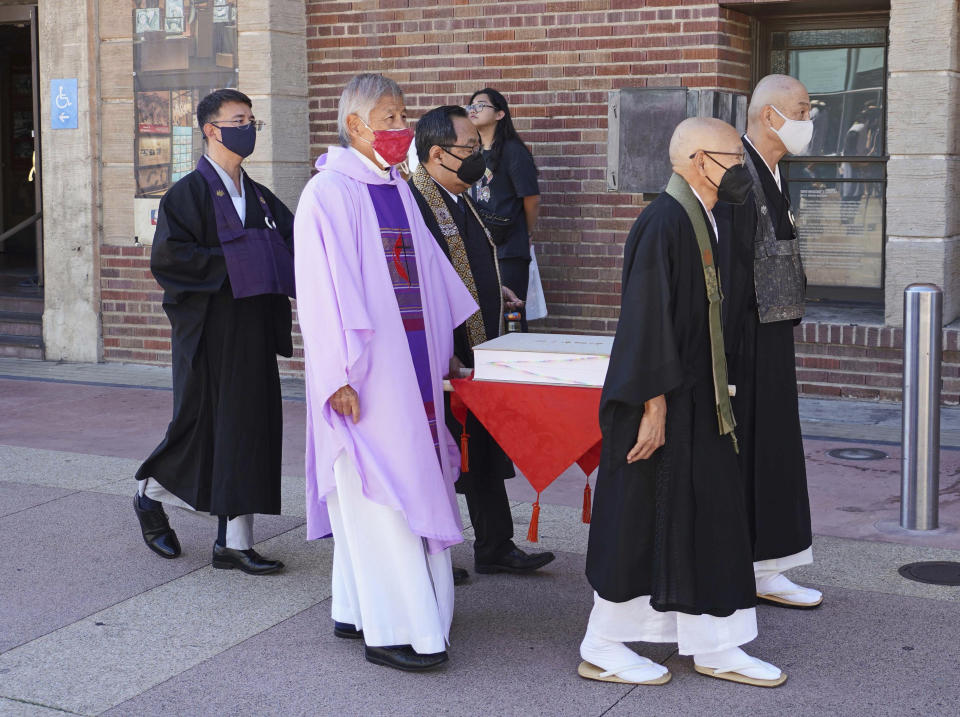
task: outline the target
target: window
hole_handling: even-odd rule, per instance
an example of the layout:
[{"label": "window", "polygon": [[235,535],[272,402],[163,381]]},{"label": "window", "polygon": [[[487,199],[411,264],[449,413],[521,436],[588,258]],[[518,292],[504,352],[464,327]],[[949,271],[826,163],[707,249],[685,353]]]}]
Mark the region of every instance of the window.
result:
[{"label": "window", "polygon": [[782,165],[786,171],[811,297],[882,301],[884,265],[886,163],[886,77],[887,19],[882,16],[859,17],[847,26],[810,26],[794,19],[790,24],[772,25],[765,29],[765,72],[788,74],[801,80],[809,90],[814,133],[807,156],[785,158]]}]

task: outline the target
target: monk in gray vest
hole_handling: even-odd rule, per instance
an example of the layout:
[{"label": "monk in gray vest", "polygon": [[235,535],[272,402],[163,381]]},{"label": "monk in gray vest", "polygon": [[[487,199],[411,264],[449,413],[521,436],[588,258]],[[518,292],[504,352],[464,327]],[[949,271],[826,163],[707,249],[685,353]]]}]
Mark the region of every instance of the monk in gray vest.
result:
[{"label": "monk in gray vest", "polygon": [[730,382],[737,387],[733,405],[752,544],[758,600],[776,605],[804,609],[820,606],[822,593],[795,584],[783,574],[786,570],[812,562],[812,535],[804,455],[798,409],[793,330],[803,314],[805,281],[789,194],[778,163],[787,154],[805,154],[813,133],[808,90],[796,79],[783,75],[770,75],[759,81],[749,104],[747,133],[742,139],[753,184],[751,195],[743,205],[719,203],[716,210],[720,238],[718,260],[724,292],[724,330]]}]

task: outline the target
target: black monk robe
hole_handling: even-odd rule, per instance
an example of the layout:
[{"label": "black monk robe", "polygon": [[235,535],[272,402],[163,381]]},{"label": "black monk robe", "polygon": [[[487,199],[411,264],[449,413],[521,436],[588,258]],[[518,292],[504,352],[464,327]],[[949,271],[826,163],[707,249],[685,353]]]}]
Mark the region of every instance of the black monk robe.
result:
[{"label": "black monk robe", "polygon": [[[282,426],[281,397],[276,355],[292,356],[290,299],[283,295],[260,295],[234,300],[219,239],[212,199],[205,179],[195,170],[176,183],[161,200],[151,256],[151,271],[164,291],[163,306],[172,327],[173,417],[164,439],[138,471],[137,479],[151,478],[196,509],[220,515],[280,512],[280,481]],[[293,215],[269,190],[259,185],[280,233],[292,248]],[[266,218],[251,181],[245,174],[246,227],[264,227]]]},{"label": "black monk robe", "polygon": [[[487,336],[493,338],[499,336],[501,296],[501,288],[498,281],[493,249],[487,240],[483,228],[469,209],[465,213],[447,192],[438,186],[439,191],[460,233],[477,290],[481,313]],[[468,413],[467,420],[469,464],[470,471],[462,472],[456,486],[459,493],[468,490],[475,479],[488,480],[502,480],[514,477],[515,471],[513,464],[486,429],[472,414]],[[434,214],[423,195],[410,181],[410,186],[427,226],[449,259],[449,248]],[[462,324],[454,330],[454,354],[468,368],[474,368],[473,351],[468,337],[466,324]],[[463,429],[449,409],[449,396],[445,396],[446,425],[459,445]]]},{"label": "black monk robe", "polygon": [[[694,229],[683,207],[664,192],[639,215],[625,245],[621,311],[600,406],[603,446],[590,527],[586,574],[593,588],[604,599],[619,603],[650,594],[654,609],[723,617],[756,604],[752,557],[741,481],[731,437],[719,435],[713,384],[706,285]],[[644,401],[662,394],[666,394],[666,443],[649,459],[628,464],[625,458],[636,442]]]},{"label": "black monk robe", "polygon": [[[730,382],[738,387],[732,402],[737,423],[736,433],[740,447],[739,459],[744,480],[754,557],[757,561],[790,556],[808,549],[813,544],[804,454],[798,410],[793,321],[782,321],[763,324],[759,322],[754,281],[754,245],[758,216],[752,194],[744,204],[736,206],[719,203],[715,211],[721,238],[718,257],[726,300],[724,327]],[[778,188],[773,176],[756,150],[744,139],[744,146],[755,164],[778,241],[790,240],[793,232],[788,193]]]}]

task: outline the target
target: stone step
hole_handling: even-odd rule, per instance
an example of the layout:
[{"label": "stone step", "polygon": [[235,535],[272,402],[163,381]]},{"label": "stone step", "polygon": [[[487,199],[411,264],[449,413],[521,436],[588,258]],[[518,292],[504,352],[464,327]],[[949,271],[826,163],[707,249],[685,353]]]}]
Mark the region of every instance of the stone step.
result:
[{"label": "stone step", "polygon": [[42,314],[4,311],[0,310],[0,335],[11,335],[37,337],[42,337]]},{"label": "stone step", "polygon": [[42,296],[34,296],[11,293],[0,293],[0,312],[28,313],[42,315],[44,308],[44,301]]},{"label": "stone step", "polygon": [[0,357],[6,357],[30,359],[43,359],[43,350],[42,339],[39,337],[8,334],[0,334]]}]

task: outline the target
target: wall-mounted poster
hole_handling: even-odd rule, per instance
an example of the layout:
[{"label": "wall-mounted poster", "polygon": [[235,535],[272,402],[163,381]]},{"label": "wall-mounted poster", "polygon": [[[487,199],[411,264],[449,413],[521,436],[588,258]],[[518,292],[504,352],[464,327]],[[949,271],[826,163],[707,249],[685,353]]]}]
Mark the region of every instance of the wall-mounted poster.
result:
[{"label": "wall-mounted poster", "polygon": [[136,92],[138,132],[142,134],[170,134],[170,108],[171,96],[169,91]]},{"label": "wall-mounted poster", "polygon": [[141,167],[137,169],[137,185],[138,195],[143,197],[152,196],[162,196],[170,186],[170,169],[169,165],[157,165],[159,166]]},{"label": "wall-mounted poster", "polygon": [[138,9],[135,12],[135,34],[141,34],[151,32],[159,32],[161,29],[161,9],[158,7]]},{"label": "wall-mounted poster", "polygon": [[[215,89],[237,87],[237,53],[236,0],[130,0],[133,28],[133,64],[135,99],[135,137],[134,144],[136,196],[144,201],[161,197],[171,185],[193,170],[204,146],[196,123],[196,106],[202,98]],[[144,225],[138,235],[140,241],[149,241],[148,228]]]},{"label": "wall-mounted poster", "polygon": [[177,90],[172,92],[172,115],[174,127],[192,127],[195,120],[193,102],[193,94],[192,90]]},{"label": "wall-mounted poster", "polygon": [[138,165],[142,166],[166,165],[171,163],[171,138],[168,136],[147,136],[138,137]]},{"label": "wall-mounted poster", "polygon": [[168,17],[165,18],[165,32],[169,35],[181,35],[184,31],[184,17]]}]

